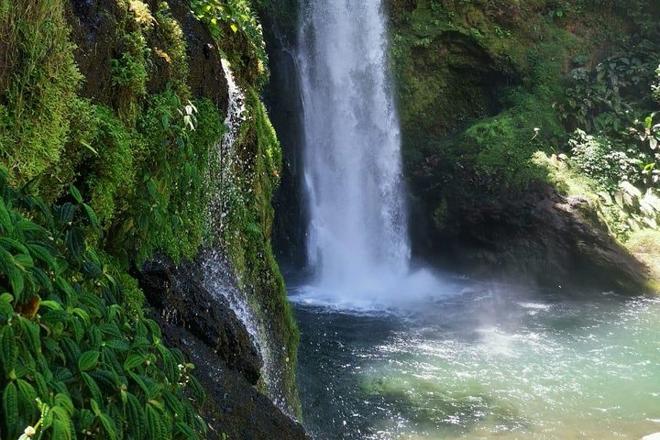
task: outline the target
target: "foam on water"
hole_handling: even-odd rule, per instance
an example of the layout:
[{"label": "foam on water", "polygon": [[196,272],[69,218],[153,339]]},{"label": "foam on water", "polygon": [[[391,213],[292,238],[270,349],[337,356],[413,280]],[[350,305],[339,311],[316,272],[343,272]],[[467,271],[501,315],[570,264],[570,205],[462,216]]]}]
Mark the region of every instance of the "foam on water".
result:
[{"label": "foam on water", "polygon": [[660,300],[628,299],[610,296],[573,298],[546,292],[533,292],[499,286],[486,295],[478,286],[461,295],[433,301],[403,319],[396,315],[358,315],[297,305],[302,334],[300,375],[308,427],[317,438],[326,440],[463,439],[540,439],[557,440],[570,438],[599,439],[637,439],[657,431],[660,412]]}]

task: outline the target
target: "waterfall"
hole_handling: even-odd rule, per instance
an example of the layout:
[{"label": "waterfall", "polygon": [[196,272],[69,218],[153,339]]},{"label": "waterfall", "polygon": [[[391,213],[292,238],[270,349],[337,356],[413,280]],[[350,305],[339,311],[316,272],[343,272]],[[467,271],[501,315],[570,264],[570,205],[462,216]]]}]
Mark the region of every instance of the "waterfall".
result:
[{"label": "waterfall", "polygon": [[[203,269],[203,281],[205,286],[212,294],[224,297],[233,311],[249,333],[253,344],[259,353],[263,362],[261,379],[268,397],[286,414],[293,416],[293,411],[283,392],[281,368],[269,338],[270,334],[268,319],[264,319],[256,310],[245,291],[239,288],[234,272],[224,254],[216,249],[211,249],[199,255],[199,263]],[[228,201],[231,197],[235,200],[245,197],[235,184],[241,176],[236,173],[238,156],[236,142],[243,124],[247,119],[246,99],[243,91],[237,83],[229,62],[223,57],[221,62],[227,84],[228,100],[227,114],[224,121],[225,131],[215,146],[216,162],[211,168],[218,171],[214,179],[217,186],[215,195],[209,207],[210,227],[219,235],[225,226],[225,222],[229,208]]]},{"label": "waterfall", "polygon": [[316,273],[318,286],[334,291],[379,289],[379,285],[394,277],[403,278],[408,272],[410,253],[402,176],[399,123],[387,72],[387,29],[380,0],[303,0],[297,57],[304,113],[304,180],[309,210],[308,260]]}]

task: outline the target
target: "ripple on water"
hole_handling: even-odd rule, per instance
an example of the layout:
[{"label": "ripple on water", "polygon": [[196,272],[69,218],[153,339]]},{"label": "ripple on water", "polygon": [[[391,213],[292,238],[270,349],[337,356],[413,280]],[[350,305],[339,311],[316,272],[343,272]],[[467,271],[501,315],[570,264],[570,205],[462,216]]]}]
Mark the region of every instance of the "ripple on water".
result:
[{"label": "ripple on water", "polygon": [[299,374],[308,428],[321,439],[383,439],[522,438],[555,439],[574,438],[597,439],[638,438],[660,429],[660,300],[626,300],[613,296],[603,296],[599,301],[534,295],[481,294],[475,292],[433,303],[413,314],[354,314],[296,305],[302,333]]}]

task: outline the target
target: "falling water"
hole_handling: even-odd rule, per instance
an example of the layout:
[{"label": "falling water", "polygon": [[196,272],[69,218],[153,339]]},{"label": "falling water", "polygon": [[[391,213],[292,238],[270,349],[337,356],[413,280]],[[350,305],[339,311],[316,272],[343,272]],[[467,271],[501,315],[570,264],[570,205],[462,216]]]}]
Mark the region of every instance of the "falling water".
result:
[{"label": "falling water", "polygon": [[[284,413],[290,415],[294,412],[283,391],[281,369],[276,352],[271,346],[270,339],[271,333],[267,319],[257,312],[245,291],[239,288],[230,265],[223,254],[214,248],[199,255],[199,261],[203,269],[203,281],[205,286],[212,294],[224,297],[249,334],[252,342],[259,353],[263,362],[261,379],[269,397]],[[237,175],[237,170],[243,168],[235,166],[238,159],[236,142],[243,124],[247,118],[244,93],[236,82],[230,63],[223,57],[222,66],[227,83],[228,101],[227,113],[224,123],[226,130],[216,146],[217,175],[213,178],[218,187],[210,206],[210,214],[211,228],[220,234],[225,226],[225,220],[229,209],[229,199],[236,201],[244,196],[236,183],[242,176]]]},{"label": "falling water", "polygon": [[298,55],[304,111],[305,147],[304,155],[305,181],[309,204],[309,235],[307,245],[308,259],[315,270],[321,287],[337,291],[375,289],[392,276],[399,277],[407,273],[410,253],[402,185],[399,124],[387,75],[387,30],[380,0],[304,0]]}]

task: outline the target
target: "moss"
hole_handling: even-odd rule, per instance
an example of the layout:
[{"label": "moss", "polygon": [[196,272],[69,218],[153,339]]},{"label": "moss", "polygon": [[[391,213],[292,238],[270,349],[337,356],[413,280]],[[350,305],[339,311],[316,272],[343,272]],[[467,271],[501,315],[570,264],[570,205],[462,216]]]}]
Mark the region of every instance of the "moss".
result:
[{"label": "moss", "polygon": [[169,6],[166,2],[161,2],[158,7],[155,18],[158,24],[154,32],[156,45],[154,51],[158,62],[165,66],[161,74],[162,78],[161,81],[166,81],[171,89],[175,90],[178,96],[184,101],[190,99],[190,92],[187,82],[189,69],[186,51],[186,45],[183,31],[179,23],[172,17]]},{"label": "moss", "polygon": [[626,242],[625,245],[634,255],[648,266],[650,270],[651,278],[649,282],[649,290],[660,294],[660,231],[648,229],[645,229],[634,232]]},{"label": "moss", "polygon": [[134,157],[139,154],[141,142],[123,124],[115,115],[112,110],[104,106],[94,106],[96,133],[89,145],[92,150],[85,153],[89,158],[89,166],[85,180],[88,188],[87,193],[91,196],[90,204],[96,212],[100,222],[107,228],[117,213],[123,212],[128,208],[126,204],[135,186],[136,172],[134,161]]},{"label": "moss", "polygon": [[635,214],[625,209],[619,205],[601,184],[578,170],[565,155],[558,156],[554,155],[549,156],[541,151],[534,154],[533,163],[546,172],[548,181],[565,196],[576,197],[587,200],[591,211],[588,215],[597,218],[597,223],[607,228],[614,238],[625,244],[628,249],[633,251],[627,244],[631,238],[640,232],[639,222],[634,221]]},{"label": "moss", "polygon": [[22,183],[33,178],[60,160],[69,133],[71,113],[77,99],[76,93],[82,77],[75,66],[73,55],[73,47],[69,37],[69,29],[64,17],[64,3],[59,0],[19,0],[3,4],[3,18],[0,22],[0,156],[3,163],[8,164],[11,178],[16,181]]},{"label": "moss", "polygon": [[117,274],[117,280],[122,287],[122,291],[121,293],[124,307],[129,314],[137,318],[143,318],[144,316],[146,299],[144,293],[140,288],[137,280],[128,274],[120,270]]},{"label": "moss", "polygon": [[119,114],[123,120],[133,124],[139,111],[139,102],[146,94],[147,90],[146,86],[149,78],[147,67],[147,61],[151,52],[147,46],[146,39],[140,30],[123,34],[122,41],[124,52],[117,58],[111,61],[113,91],[116,95],[115,99]]}]

